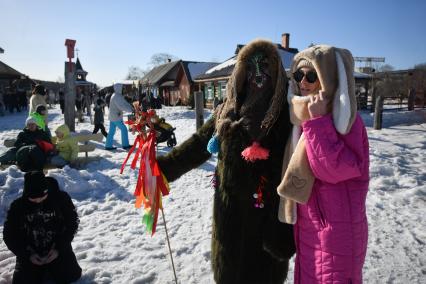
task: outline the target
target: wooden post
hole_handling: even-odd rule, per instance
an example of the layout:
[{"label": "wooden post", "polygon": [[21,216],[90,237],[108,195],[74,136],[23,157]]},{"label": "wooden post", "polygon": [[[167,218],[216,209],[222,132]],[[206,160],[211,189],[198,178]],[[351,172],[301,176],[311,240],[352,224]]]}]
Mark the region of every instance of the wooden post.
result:
[{"label": "wooden post", "polygon": [[364,83],[364,87],[365,91],[362,95],[362,99],[361,108],[363,110],[367,110],[368,101],[369,87],[369,81],[366,80]]},{"label": "wooden post", "polygon": [[372,96],[372,102],[371,106],[370,113],[375,111],[376,99],[376,91],[377,89],[375,85],[373,85],[372,89],[372,93],[371,98]]},{"label": "wooden post", "polygon": [[75,83],[76,78],[75,71],[75,64],[71,63],[72,67],[69,67],[70,62],[65,62],[65,96],[64,105],[65,109],[64,110],[65,124],[69,127],[70,131],[75,132],[75,100],[76,96]]},{"label": "wooden post", "polygon": [[196,122],[196,129],[198,130],[204,123],[203,113],[204,111],[203,92],[198,91],[194,93],[195,104]]},{"label": "wooden post", "polygon": [[408,110],[410,111],[414,110],[415,101],[416,93],[414,88],[410,88],[409,90],[408,97]]},{"label": "wooden post", "polygon": [[376,99],[375,109],[374,116],[374,126],[373,124],[374,129],[379,130],[382,128],[382,122],[383,104],[383,98],[380,96],[379,95]]}]

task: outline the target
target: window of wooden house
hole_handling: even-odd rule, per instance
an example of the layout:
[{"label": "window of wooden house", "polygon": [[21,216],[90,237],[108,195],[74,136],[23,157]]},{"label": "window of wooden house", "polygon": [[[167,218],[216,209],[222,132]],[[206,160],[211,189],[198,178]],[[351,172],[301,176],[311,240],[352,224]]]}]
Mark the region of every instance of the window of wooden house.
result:
[{"label": "window of wooden house", "polygon": [[224,99],[226,96],[226,82],[221,82],[220,89],[221,90],[220,93],[221,94],[219,98],[220,99]]},{"label": "window of wooden house", "polygon": [[212,100],[214,95],[213,92],[213,87],[214,86],[210,85],[208,86],[207,87],[207,98],[208,100]]}]

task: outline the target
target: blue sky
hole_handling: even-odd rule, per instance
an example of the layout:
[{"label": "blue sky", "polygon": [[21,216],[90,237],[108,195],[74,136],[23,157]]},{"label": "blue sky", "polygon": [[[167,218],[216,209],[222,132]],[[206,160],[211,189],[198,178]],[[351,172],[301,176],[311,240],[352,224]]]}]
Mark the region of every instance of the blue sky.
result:
[{"label": "blue sky", "polygon": [[311,43],[322,43],[347,48],[356,56],[386,57],[386,63],[398,69],[408,69],[416,64],[426,62],[426,1],[402,0],[314,1],[310,0],[298,1],[259,1],[246,0],[242,1],[223,0],[211,1],[143,0],[137,1],[75,0],[71,1],[53,0],[0,0],[0,45],[6,52],[0,55],[0,60],[33,78],[55,81],[64,74],[64,62],[66,58],[65,38],[76,39],[80,59],[85,70],[89,72],[87,79],[102,85],[123,79],[131,65],[146,69],[151,57],[155,53],[166,52],[185,60],[204,61],[222,61],[232,56],[237,44],[244,44],[256,38],[265,38],[280,43],[282,33],[290,33],[290,46],[303,50]]}]

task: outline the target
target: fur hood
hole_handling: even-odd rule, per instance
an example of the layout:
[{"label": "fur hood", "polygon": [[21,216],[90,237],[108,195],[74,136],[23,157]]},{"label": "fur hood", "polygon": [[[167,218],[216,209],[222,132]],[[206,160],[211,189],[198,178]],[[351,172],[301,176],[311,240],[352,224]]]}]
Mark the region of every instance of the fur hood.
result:
[{"label": "fur hood", "polygon": [[[348,133],[355,119],[355,115],[357,110],[355,92],[355,83],[353,74],[354,68],[354,63],[352,55],[349,50],[325,45],[315,45],[298,53],[294,58],[291,68],[293,74],[297,69],[298,64],[303,60],[310,62],[316,70],[325,97],[333,102],[332,108],[333,110],[333,118],[335,126],[339,133],[344,134]],[[288,101],[291,106],[294,95],[300,95],[300,91],[296,82],[292,79],[288,96]]]},{"label": "fur hood", "polygon": [[246,73],[248,61],[252,55],[259,51],[263,52],[268,57],[269,67],[273,89],[273,94],[270,100],[268,109],[262,121],[261,125],[262,133],[258,133],[260,137],[267,134],[274,124],[280,113],[284,104],[288,83],[282,63],[281,58],[275,45],[269,41],[259,39],[252,42],[242,48],[238,55],[236,64],[227,85],[227,96],[224,103],[216,109],[216,129],[219,136],[223,136],[223,130],[239,119],[239,113],[241,106],[241,101],[244,96],[246,80]]}]

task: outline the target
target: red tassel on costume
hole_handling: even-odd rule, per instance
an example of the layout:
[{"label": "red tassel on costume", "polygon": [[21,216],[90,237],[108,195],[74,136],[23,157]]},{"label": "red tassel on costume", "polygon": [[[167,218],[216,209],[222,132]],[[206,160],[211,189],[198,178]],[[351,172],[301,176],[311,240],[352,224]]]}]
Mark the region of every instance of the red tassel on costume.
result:
[{"label": "red tassel on costume", "polygon": [[245,160],[250,161],[248,162],[253,162],[257,160],[266,160],[269,156],[269,150],[262,147],[260,145],[258,142],[252,142],[254,143],[250,146],[244,149],[244,150],[241,154]]}]

